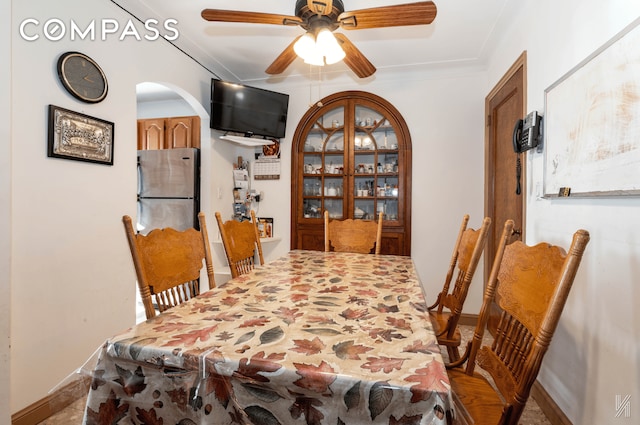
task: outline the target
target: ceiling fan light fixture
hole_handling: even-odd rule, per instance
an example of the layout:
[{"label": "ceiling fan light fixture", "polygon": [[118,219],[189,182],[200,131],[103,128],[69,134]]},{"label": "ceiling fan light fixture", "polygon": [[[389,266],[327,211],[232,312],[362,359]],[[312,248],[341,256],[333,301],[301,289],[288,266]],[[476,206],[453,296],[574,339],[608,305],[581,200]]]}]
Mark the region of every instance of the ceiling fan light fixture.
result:
[{"label": "ceiling fan light fixture", "polygon": [[318,66],[323,66],[325,65],[323,57],[317,52],[310,53],[305,57],[303,57],[304,62],[311,65]]},{"label": "ceiling fan light fixture", "polygon": [[305,63],[317,66],[324,66],[325,64],[334,64],[345,58],[345,53],[341,47],[333,34],[329,29],[322,28],[315,37],[310,31],[298,39],[294,46],[294,50],[297,55],[303,59]]},{"label": "ceiling fan light fixture", "polygon": [[323,28],[318,33],[316,39],[316,45],[322,56],[324,56],[327,64],[334,64],[344,59],[346,55],[333,34],[329,29]]},{"label": "ceiling fan light fixture", "polygon": [[298,39],[294,45],[294,50],[297,55],[303,59],[309,55],[309,52],[313,52],[315,49],[315,37],[310,33],[308,32],[302,36]]},{"label": "ceiling fan light fixture", "polygon": [[298,41],[294,45],[294,51],[297,55],[303,59],[305,63],[317,66],[324,66],[324,60],[317,47],[315,38],[312,33],[308,32],[298,39]]}]

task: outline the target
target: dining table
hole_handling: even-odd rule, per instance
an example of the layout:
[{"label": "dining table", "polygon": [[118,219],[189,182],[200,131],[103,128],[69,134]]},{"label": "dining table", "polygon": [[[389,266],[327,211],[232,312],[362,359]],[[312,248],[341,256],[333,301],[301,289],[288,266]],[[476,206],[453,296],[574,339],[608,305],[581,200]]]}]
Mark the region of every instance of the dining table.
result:
[{"label": "dining table", "polygon": [[440,349],[429,318],[422,286],[411,257],[335,252],[292,250],[283,256],[207,291],[184,303],[136,325],[108,339],[97,353],[97,360],[89,372],[91,381],[83,420],[83,424],[263,424],[457,424],[450,384]]}]

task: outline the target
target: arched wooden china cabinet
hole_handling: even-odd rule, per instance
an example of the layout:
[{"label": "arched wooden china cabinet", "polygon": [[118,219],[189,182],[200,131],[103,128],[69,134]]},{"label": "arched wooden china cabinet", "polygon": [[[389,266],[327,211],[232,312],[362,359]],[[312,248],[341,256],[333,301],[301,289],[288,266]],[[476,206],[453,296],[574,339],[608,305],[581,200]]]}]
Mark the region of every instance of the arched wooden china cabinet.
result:
[{"label": "arched wooden china cabinet", "polygon": [[345,91],[328,96],[312,107],[302,118],[294,134],[292,150],[292,180],[291,249],[324,250],[324,234],[323,214],[326,209],[332,219],[374,219],[379,211],[384,211],[382,254],[410,255],[411,237],[411,140],[407,125],[397,109],[383,98],[370,93],[359,91]]}]

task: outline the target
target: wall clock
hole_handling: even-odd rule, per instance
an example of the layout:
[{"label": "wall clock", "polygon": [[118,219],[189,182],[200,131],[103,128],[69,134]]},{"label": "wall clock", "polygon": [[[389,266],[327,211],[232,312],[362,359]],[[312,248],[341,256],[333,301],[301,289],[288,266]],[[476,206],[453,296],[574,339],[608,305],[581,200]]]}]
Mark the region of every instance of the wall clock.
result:
[{"label": "wall clock", "polygon": [[59,57],[57,65],[58,75],[61,82],[67,91],[76,98],[84,102],[91,103],[96,103],[101,101],[107,96],[108,86],[106,76],[98,64],[92,59],[83,53],[77,52],[66,52]]}]

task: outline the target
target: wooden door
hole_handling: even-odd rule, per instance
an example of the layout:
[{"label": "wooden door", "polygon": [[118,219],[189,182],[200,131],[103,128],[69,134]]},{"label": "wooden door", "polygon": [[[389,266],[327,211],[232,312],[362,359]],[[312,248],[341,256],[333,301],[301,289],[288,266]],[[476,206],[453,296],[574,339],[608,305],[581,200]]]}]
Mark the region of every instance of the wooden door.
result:
[{"label": "wooden door", "polygon": [[[517,155],[513,150],[512,137],[515,123],[526,115],[526,51],[522,54],[487,97],[485,103],[486,119],[485,137],[486,143],[485,150],[485,214],[492,219],[484,255],[485,267],[485,276],[488,277],[495,257],[496,247],[502,233],[505,221],[511,218],[514,222],[514,231],[510,242],[523,239],[525,195],[526,189],[525,154],[521,154],[521,194],[516,193],[517,183],[516,175]],[[494,324],[497,312],[495,309],[490,316],[490,328]]]},{"label": "wooden door", "polygon": [[525,80],[526,53],[524,52],[486,99],[487,124],[486,129],[486,186],[485,203],[486,215],[492,218],[493,224],[491,229],[486,251],[485,258],[488,273],[495,254],[495,247],[501,235],[504,222],[508,219],[514,220],[514,239],[522,239],[524,200],[526,187],[524,166],[526,162],[522,157],[522,194],[516,194],[516,166],[517,154],[513,151],[512,142],[513,128],[518,119],[524,118],[525,112],[526,96],[524,92]]},{"label": "wooden door", "polygon": [[138,135],[137,150],[155,150],[164,148],[165,140],[165,118],[157,118],[155,119],[142,119],[137,122],[138,128],[137,135]]}]

